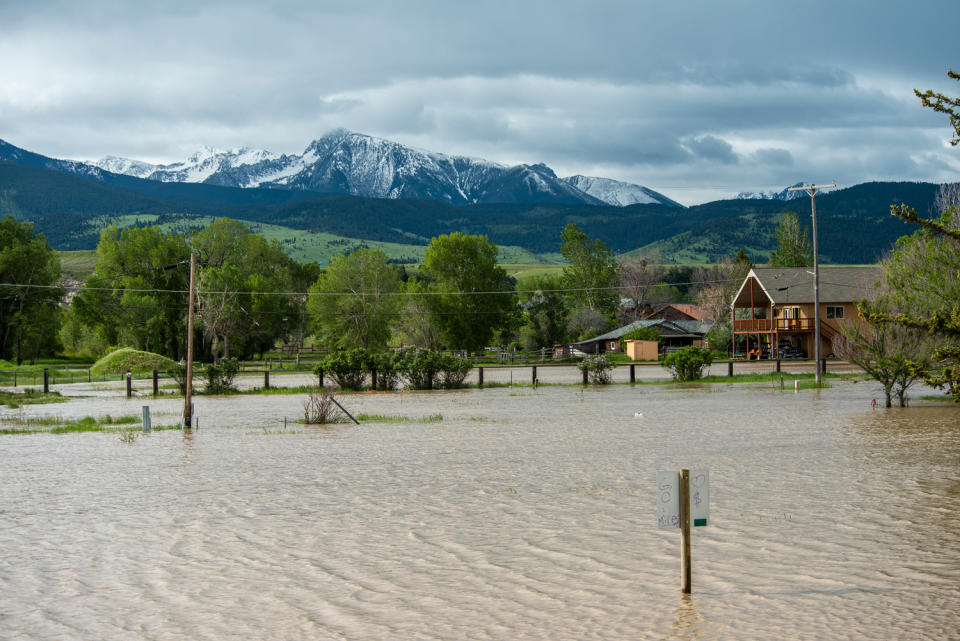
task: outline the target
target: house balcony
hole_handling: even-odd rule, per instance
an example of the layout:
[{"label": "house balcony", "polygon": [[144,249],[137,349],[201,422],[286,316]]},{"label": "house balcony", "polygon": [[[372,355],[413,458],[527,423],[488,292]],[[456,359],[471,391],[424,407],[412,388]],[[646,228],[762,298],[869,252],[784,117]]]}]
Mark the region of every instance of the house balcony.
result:
[{"label": "house balcony", "polygon": [[734,332],[739,333],[747,333],[790,332],[813,332],[815,324],[814,319],[803,319],[747,319],[734,321]]}]

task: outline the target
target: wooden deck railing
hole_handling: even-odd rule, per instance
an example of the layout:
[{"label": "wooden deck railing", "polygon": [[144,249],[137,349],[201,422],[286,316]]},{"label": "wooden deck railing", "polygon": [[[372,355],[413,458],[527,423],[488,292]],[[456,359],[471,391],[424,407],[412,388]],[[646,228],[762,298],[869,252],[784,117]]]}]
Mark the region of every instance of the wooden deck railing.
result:
[{"label": "wooden deck railing", "polygon": [[802,319],[747,319],[734,321],[734,332],[769,332],[775,330],[779,332],[792,332],[813,331],[815,326],[814,319]]}]

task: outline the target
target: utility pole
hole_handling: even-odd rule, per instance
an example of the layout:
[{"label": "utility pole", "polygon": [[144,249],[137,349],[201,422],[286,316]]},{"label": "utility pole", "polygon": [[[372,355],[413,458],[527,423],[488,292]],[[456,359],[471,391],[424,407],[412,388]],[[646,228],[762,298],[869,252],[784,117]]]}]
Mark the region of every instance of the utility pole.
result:
[{"label": "utility pole", "polygon": [[192,384],[193,368],[194,334],[194,312],[195,278],[196,260],[195,255],[191,250],[190,263],[189,296],[188,311],[186,381],[184,415],[184,427],[191,430],[193,425],[192,416]]},{"label": "utility pole", "polygon": [[788,188],[788,191],[806,191],[810,196],[811,200],[812,222],[814,274],[814,301],[815,333],[814,337],[815,355],[815,379],[818,387],[822,382],[821,364],[822,360],[822,348],[819,294],[819,269],[817,223],[815,199],[818,190],[835,187],[835,182],[828,185],[812,185],[805,187]]}]

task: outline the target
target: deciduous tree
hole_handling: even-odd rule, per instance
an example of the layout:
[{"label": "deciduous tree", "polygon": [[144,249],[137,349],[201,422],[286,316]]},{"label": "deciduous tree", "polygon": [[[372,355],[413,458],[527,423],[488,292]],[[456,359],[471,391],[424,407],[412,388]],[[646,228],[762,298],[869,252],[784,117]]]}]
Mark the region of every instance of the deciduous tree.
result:
[{"label": "deciduous tree", "polygon": [[63,289],[59,287],[60,273],[59,257],[42,234],[35,234],[32,222],[19,223],[8,215],[0,224],[0,310],[0,358],[15,359],[18,365],[26,358],[34,359],[43,354],[55,352],[59,345],[59,303],[63,296]]},{"label": "deciduous tree", "polygon": [[495,332],[517,326],[519,315],[514,280],[496,263],[498,248],[485,236],[474,236],[455,232],[432,240],[425,253],[423,271],[434,280],[434,294],[422,297],[429,312],[430,321],[438,330],[447,347],[470,350],[478,350],[489,344]]},{"label": "deciduous tree", "polygon": [[612,319],[618,306],[620,297],[617,288],[619,284],[619,267],[613,254],[603,241],[589,238],[576,224],[570,223],[563,230],[561,236],[562,240],[561,253],[569,265],[563,268],[564,282],[568,289],[575,306],[586,307],[599,312]]},{"label": "deciduous tree", "polygon": [[387,263],[388,257],[383,251],[360,248],[347,256],[337,256],[311,289],[308,310],[315,319],[319,335],[325,344],[333,348],[352,348],[359,347],[370,350],[381,350],[386,347],[403,301],[399,294],[402,286],[397,269]]}]

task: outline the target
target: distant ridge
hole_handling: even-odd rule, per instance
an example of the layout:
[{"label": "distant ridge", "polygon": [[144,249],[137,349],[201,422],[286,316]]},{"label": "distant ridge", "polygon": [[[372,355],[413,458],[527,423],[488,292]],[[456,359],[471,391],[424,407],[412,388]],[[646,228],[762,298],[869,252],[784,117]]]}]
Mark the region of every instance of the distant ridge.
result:
[{"label": "distant ridge", "polygon": [[109,156],[88,165],[97,169],[156,181],[200,183],[231,187],[305,190],[313,192],[393,199],[406,198],[436,200],[456,205],[503,203],[534,203],[623,206],[641,203],[655,203],[681,207],[679,203],[643,186],[608,179],[579,176],[560,178],[545,164],[503,165],[485,160],[419,150],[387,140],[336,128],[309,144],[302,154],[284,155],[246,148],[219,150],[205,147],[184,161],[165,165],[154,165],[136,160]]}]

